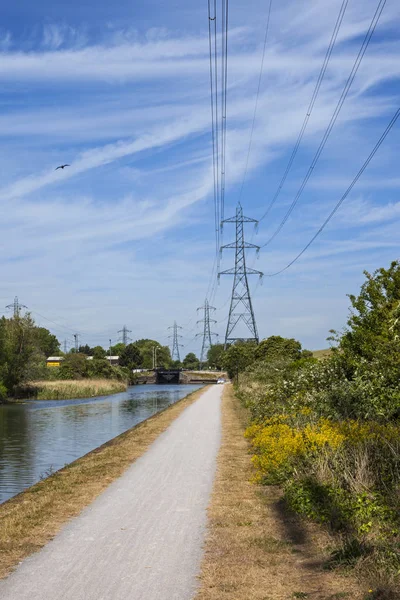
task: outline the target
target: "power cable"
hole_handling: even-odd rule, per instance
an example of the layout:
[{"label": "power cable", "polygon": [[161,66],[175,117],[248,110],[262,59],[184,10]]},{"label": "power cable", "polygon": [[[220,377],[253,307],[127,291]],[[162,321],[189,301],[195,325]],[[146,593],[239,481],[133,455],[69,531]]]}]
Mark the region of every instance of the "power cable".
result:
[{"label": "power cable", "polygon": [[36,311],[32,310],[30,312],[37,315],[42,318],[51,323],[52,323],[58,327],[56,328],[67,330],[65,331],[70,331],[74,333],[77,333],[81,335],[87,335],[82,332],[72,329],[67,326],[65,326],[61,325],[42,315]]},{"label": "power cable", "polygon": [[372,36],[374,32],[387,0],[380,0],[366,35],[345,85],[333,114],[319,146],[305,177],[297,193],[283,219],[273,234],[261,247],[269,245],[277,236],[287,221],[301,195],[305,188],[307,183],[310,178],[329,137],[342,107],[350,89],[362,60],[369,45]]},{"label": "power cable", "polygon": [[266,211],[263,215],[260,220],[261,221],[267,216],[278,198],[284,184],[291,168],[302,140],[319,93],[320,88],[326,72],[336,41],[348,3],[348,0],[343,0],[335,25],[324,59],[312,96],[310,103],[307,109],[305,117],[297,139],[293,149],[288,163],[282,178],[276,191]]},{"label": "power cable", "polygon": [[311,239],[298,255],[283,268],[276,272],[271,274],[266,274],[266,276],[270,277],[278,275],[285,271],[295,263],[306,251],[320,234],[340,207],[354,187],[365,170],[397,120],[400,115],[400,109],[399,107],[371,152],[347,189],[321,226]]},{"label": "power cable", "polygon": [[227,102],[227,73],[228,51],[228,18],[229,4],[228,0],[222,0],[222,42],[221,65],[221,81],[222,95],[221,110],[222,114],[221,131],[221,199],[220,216],[222,222],[224,219],[225,181],[226,163],[226,136]]},{"label": "power cable", "polygon": [[[210,79],[210,93],[211,113],[212,135],[212,152],[213,174],[214,204],[215,235],[216,241],[216,257],[219,253],[219,230],[220,232],[218,205],[219,205],[219,184],[218,180],[219,176],[218,171],[218,129],[216,132],[216,121],[215,114],[217,114],[217,103],[218,99],[217,94],[217,90],[214,91],[213,55],[213,45],[212,22],[214,23],[215,45],[216,43],[216,11],[215,0],[214,1],[214,17],[211,17],[211,0],[208,0],[208,18],[209,40],[209,57]],[[215,62],[217,59],[215,56]]]},{"label": "power cable", "polygon": [[246,160],[244,173],[240,190],[239,197],[239,202],[240,202],[242,195],[243,190],[247,175],[248,169],[249,159],[252,143],[255,125],[256,116],[258,107],[258,103],[262,78],[266,48],[268,36],[272,3],[273,0],[270,0],[265,34],[264,41],[261,63],[255,102],[254,111],[249,142]]}]

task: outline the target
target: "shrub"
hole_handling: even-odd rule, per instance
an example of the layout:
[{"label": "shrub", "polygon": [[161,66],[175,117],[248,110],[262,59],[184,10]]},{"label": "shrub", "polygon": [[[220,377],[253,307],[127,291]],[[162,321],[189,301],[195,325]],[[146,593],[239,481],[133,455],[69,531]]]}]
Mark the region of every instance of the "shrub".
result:
[{"label": "shrub", "polygon": [[5,401],[7,398],[7,389],[4,384],[0,382],[0,403]]}]

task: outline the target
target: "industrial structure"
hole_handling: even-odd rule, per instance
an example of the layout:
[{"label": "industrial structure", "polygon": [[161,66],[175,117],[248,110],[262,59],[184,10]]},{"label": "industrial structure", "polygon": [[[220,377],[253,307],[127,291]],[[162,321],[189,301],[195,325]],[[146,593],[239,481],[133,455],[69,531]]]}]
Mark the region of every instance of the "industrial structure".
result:
[{"label": "industrial structure", "polygon": [[[245,253],[246,249],[254,249],[258,252],[259,246],[245,241],[244,228],[244,223],[253,223],[257,225],[258,221],[254,219],[244,216],[240,202],[237,207],[235,216],[225,220],[221,223],[234,223],[236,227],[236,237],[235,242],[222,246],[221,251],[224,249],[235,249],[235,264],[234,268],[219,272],[218,277],[221,275],[233,275],[234,277],[230,307],[224,343],[225,348],[230,344],[239,341],[248,341],[252,340],[258,343],[259,339],[254,312],[251,299],[247,275],[257,275],[261,278],[264,273],[247,267]],[[246,337],[234,335],[236,329],[242,322],[251,335]]]},{"label": "industrial structure", "polygon": [[205,299],[204,307],[200,307],[196,310],[204,310],[204,318],[197,321],[197,324],[203,323],[203,332],[196,335],[196,337],[203,335],[201,352],[200,357],[200,366],[202,366],[207,359],[208,352],[212,345],[212,336],[218,336],[218,334],[211,331],[210,323],[218,323],[215,319],[210,318],[210,311],[215,311],[216,309],[209,305],[208,299]]},{"label": "industrial structure", "polygon": [[178,341],[182,336],[178,334],[178,329],[182,329],[182,327],[178,326],[175,320],[173,326],[172,326],[167,329],[173,329],[173,334],[168,338],[172,338],[172,347],[171,354],[172,360],[179,361],[180,363],[180,355],[179,348],[181,345]]}]

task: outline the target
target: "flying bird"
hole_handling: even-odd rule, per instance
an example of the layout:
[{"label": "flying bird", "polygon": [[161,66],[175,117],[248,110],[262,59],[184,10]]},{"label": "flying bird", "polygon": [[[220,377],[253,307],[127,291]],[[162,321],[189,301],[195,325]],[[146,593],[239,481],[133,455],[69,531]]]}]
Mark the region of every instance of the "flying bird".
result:
[{"label": "flying bird", "polygon": [[63,168],[70,166],[69,164],[66,164],[58,166],[55,170],[61,169],[65,169]]}]

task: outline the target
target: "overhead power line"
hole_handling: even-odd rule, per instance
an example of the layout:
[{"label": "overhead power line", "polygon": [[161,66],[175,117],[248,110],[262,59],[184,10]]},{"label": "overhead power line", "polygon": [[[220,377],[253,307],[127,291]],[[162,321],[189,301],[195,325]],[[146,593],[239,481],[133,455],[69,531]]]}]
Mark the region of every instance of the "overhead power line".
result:
[{"label": "overhead power line", "polygon": [[276,237],[284,226],[297,203],[308,182],[321,155],[339,114],[353,82],[359,67],[367,49],[380,17],[387,0],[380,0],[362,44],[342,92],[331,119],[305,177],[287,212],[278,227],[272,235],[261,247],[264,247],[270,244]]},{"label": "overhead power line", "polygon": [[257,90],[252,123],[249,142],[244,172],[238,200],[240,202],[242,195],[243,190],[247,175],[250,154],[252,145],[252,141],[254,132],[256,116],[258,107],[258,103],[263,71],[266,48],[269,30],[270,19],[272,4],[272,0],[270,0],[267,18],[267,21],[265,34],[263,48],[261,63]]},{"label": "overhead power line", "polygon": [[229,0],[222,0],[222,41],[221,64],[221,87],[222,91],[221,112],[221,180],[220,217],[222,222],[224,219],[225,182],[226,156],[226,136],[227,102],[227,82],[228,46],[228,24]]},{"label": "overhead power line", "polygon": [[324,59],[311,99],[304,118],[302,126],[290,157],[284,173],[276,191],[267,209],[259,221],[261,221],[267,216],[279,196],[293,163],[299,148],[319,93],[320,88],[326,72],[337,38],[343,19],[348,4],[348,0],[343,0],[334,28]]},{"label": "overhead power line", "polygon": [[306,251],[321,233],[340,207],[354,187],[361,176],[369,164],[381,145],[392,128],[395,124],[400,115],[400,108],[398,108],[394,115],[371,152],[347,189],[318,230],[307,244],[295,258],[288,263],[285,267],[274,273],[266,274],[269,277],[275,276],[281,274],[294,264]]},{"label": "overhead power line", "polygon": [[211,126],[212,124],[212,155],[213,173],[214,211],[216,250],[216,256],[218,256],[220,243],[219,238],[220,227],[219,202],[219,176],[218,153],[218,102],[217,79],[217,72],[216,67],[217,63],[216,46],[216,0],[214,0],[214,16],[212,16],[211,7],[211,0],[208,0],[208,18],[209,40],[209,58],[210,80]]}]

